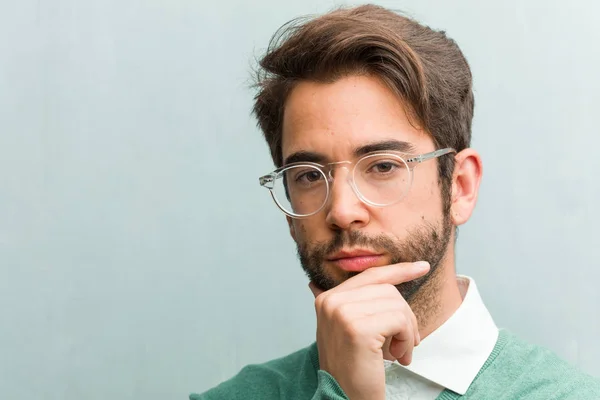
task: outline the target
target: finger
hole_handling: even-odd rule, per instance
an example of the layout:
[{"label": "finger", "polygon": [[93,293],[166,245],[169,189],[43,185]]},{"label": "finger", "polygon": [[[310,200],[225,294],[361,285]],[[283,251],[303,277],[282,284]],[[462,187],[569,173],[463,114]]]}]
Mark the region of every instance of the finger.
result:
[{"label": "finger", "polygon": [[408,306],[400,302],[395,298],[381,298],[364,301],[342,304],[334,310],[348,320],[358,318],[368,317],[380,314],[408,314],[406,319],[410,321],[410,325],[412,329],[413,322],[411,318],[412,312]]},{"label": "finger", "polygon": [[331,291],[327,292],[328,299],[327,300],[330,306],[335,306],[350,303],[360,302],[378,299],[389,298],[395,299],[397,302],[406,303],[399,291],[394,285],[388,284],[373,284],[351,289],[346,291],[336,292]]},{"label": "finger", "polygon": [[390,348],[390,352],[394,357],[399,358],[404,357],[407,353],[411,353],[414,346],[414,332],[411,319],[402,312],[393,311],[377,313],[373,315],[355,319],[355,324],[356,330],[361,331],[369,337],[383,337],[382,346],[386,337],[392,337]]},{"label": "finger", "polygon": [[414,263],[406,263],[394,264],[386,266],[370,268],[353,277],[348,279],[330,291],[343,291],[370,284],[390,284],[395,285],[413,280],[424,275],[429,272],[430,266],[428,262],[422,261]]},{"label": "finger", "polygon": [[391,355],[397,359],[400,364],[405,365],[409,365],[412,361],[412,355],[414,347],[415,338],[414,337],[414,329],[411,322],[410,330],[408,329],[397,334],[393,336],[390,345],[389,351]]},{"label": "finger", "polygon": [[389,338],[386,338],[384,344],[382,348],[383,352],[383,358],[387,360],[396,360],[396,359],[390,352],[390,347],[392,338],[391,337],[387,337]]},{"label": "finger", "polygon": [[411,350],[406,352],[404,355],[399,358],[397,358],[397,360],[401,365],[406,366],[410,365],[412,363],[413,353],[412,348]]},{"label": "finger", "polygon": [[324,292],[324,291],[319,288],[311,281],[308,285],[315,298],[319,296],[320,294]]}]

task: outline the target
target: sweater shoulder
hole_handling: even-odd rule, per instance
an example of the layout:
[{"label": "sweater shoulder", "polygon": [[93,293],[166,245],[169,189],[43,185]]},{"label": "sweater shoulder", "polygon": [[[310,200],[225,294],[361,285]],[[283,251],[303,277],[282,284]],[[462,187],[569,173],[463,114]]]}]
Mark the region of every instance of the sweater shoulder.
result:
[{"label": "sweater shoulder", "polygon": [[232,378],[201,394],[190,394],[190,400],[237,399],[249,400],[254,399],[280,399],[284,394],[316,387],[317,378],[316,369],[314,363],[317,356],[315,343],[288,355],[259,364],[250,364],[244,367]]},{"label": "sweater shoulder", "polygon": [[558,357],[555,353],[544,347],[528,343],[506,330],[502,330],[499,341],[504,341],[504,345],[491,362],[481,371],[480,375],[472,385],[472,389],[484,389],[488,392],[503,393],[499,398],[540,399],[567,399],[600,398],[600,380],[587,374],[576,367]]},{"label": "sweater shoulder", "polygon": [[312,366],[314,368],[318,368],[318,354],[316,342],[308,346],[290,354],[267,362],[263,364],[253,365],[256,367],[263,367],[275,372],[276,371],[283,376],[293,375],[297,373],[299,365],[306,365],[306,367]]}]

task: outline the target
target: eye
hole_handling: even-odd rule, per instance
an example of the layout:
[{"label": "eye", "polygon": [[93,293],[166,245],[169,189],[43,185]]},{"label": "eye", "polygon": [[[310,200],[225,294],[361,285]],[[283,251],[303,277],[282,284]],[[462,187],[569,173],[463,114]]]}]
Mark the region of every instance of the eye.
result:
[{"label": "eye", "polygon": [[308,170],[306,171],[300,172],[296,175],[295,180],[297,183],[306,185],[321,180],[323,177],[321,173],[319,171],[315,170]]},{"label": "eye", "polygon": [[372,172],[380,174],[388,174],[392,172],[398,168],[398,167],[397,163],[392,162],[388,161],[381,161],[383,162],[378,162],[371,166],[370,171],[368,172]]}]

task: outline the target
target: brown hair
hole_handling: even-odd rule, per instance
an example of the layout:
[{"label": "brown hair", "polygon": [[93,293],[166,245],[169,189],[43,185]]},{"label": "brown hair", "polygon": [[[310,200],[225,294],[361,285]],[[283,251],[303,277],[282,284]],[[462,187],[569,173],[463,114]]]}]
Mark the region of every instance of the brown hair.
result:
[{"label": "brown hair", "polygon": [[[472,78],[469,66],[457,44],[442,31],[435,31],[395,12],[373,5],[366,5],[354,8],[336,10],[311,20],[297,19],[283,25],[272,38],[266,53],[260,61],[256,85],[258,89],[253,110],[267,142],[275,165],[279,167],[282,163],[282,151],[281,146],[283,113],[287,96],[299,81],[310,80],[320,82],[331,82],[351,74],[366,74],[378,77],[407,104],[409,116],[431,135],[437,148],[451,147],[461,151],[470,145],[474,100],[472,90]],[[452,155],[439,158],[439,171],[444,197],[449,196],[454,162]]]}]

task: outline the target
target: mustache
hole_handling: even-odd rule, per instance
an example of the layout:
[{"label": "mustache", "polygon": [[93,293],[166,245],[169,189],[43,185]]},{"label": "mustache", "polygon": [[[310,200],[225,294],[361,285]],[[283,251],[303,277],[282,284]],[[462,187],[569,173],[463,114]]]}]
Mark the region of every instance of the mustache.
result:
[{"label": "mustache", "polygon": [[379,252],[387,252],[393,254],[397,252],[397,247],[395,243],[392,239],[385,235],[370,236],[356,230],[351,231],[339,231],[335,232],[334,236],[330,241],[316,244],[311,252],[313,255],[321,259],[325,259],[329,255],[337,252],[346,247],[361,247],[370,249]]}]

